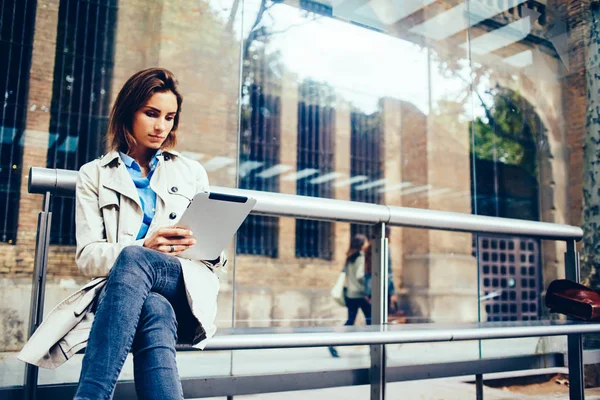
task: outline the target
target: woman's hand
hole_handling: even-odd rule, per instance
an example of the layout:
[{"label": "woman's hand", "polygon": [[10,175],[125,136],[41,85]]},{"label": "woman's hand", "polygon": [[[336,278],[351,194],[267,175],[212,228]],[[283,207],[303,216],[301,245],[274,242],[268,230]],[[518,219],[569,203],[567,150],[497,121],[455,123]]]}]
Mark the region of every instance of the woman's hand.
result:
[{"label": "woman's hand", "polygon": [[143,246],[149,248],[166,253],[170,254],[175,256],[193,246],[196,242],[192,235],[192,233],[189,229],[173,227],[163,227],[158,229],[145,239]]}]

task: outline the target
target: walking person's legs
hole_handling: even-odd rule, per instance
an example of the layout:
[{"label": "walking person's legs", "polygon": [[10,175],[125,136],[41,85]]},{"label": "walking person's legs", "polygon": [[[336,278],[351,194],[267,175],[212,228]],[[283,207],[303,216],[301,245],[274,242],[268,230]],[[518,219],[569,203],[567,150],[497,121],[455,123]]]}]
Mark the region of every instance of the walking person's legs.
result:
[{"label": "walking person's legs", "polygon": [[365,317],[366,323],[367,325],[371,325],[371,303],[365,298],[359,300],[361,300],[359,307],[361,308],[361,309]]},{"label": "walking person's legs", "polygon": [[348,326],[350,326],[354,325],[358,312],[358,310],[360,306],[360,299],[348,298],[346,298],[346,304],[348,311],[348,315],[346,323],[343,325]]},{"label": "walking person's legs", "polygon": [[160,252],[137,246],[129,246],[122,250],[109,274],[102,298],[99,302],[82,365],[79,385],[75,399],[110,399],[123,364],[132,345],[145,302],[151,292],[159,293],[172,304],[181,296],[182,279],[181,264],[177,258]]},{"label": "walking person's legs", "polygon": [[[345,301],[348,313],[347,321],[345,322],[344,326],[354,325],[355,320],[358,312],[359,307],[355,301],[357,299],[351,299],[346,296]],[[340,356],[334,346],[329,346],[328,349],[333,358],[337,358]]]},{"label": "walking person's legs", "polygon": [[[355,325],[354,324],[359,308],[355,300],[347,297],[345,299],[348,315],[347,320],[344,325],[347,326]],[[333,357],[337,358],[339,355],[336,349],[331,345],[328,349]]]}]

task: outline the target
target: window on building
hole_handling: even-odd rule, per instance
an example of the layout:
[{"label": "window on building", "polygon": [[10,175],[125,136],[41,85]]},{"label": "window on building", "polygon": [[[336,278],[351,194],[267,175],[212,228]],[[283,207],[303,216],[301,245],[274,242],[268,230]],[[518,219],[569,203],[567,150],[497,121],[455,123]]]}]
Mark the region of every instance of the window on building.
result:
[{"label": "window on building", "polygon": [[[382,185],[371,185],[370,183],[376,182],[383,179],[384,173],[382,150],[383,145],[380,113],[367,114],[356,111],[351,113],[351,144],[350,165],[352,177],[364,177],[364,180],[355,184],[351,188],[350,197],[352,201],[380,204],[382,204],[384,199],[383,193],[380,192]],[[371,239],[373,232],[372,225],[351,224],[351,236],[361,233]]]},{"label": "window on building", "polygon": [[22,168],[23,144],[27,107],[27,96],[29,88],[29,74],[33,42],[33,35],[35,20],[36,1],[10,0],[3,0],[0,10],[0,82],[0,91],[2,95],[0,117],[0,238],[1,242],[16,244]]},{"label": "window on building", "polygon": [[[240,145],[239,187],[245,189],[279,192],[279,180],[277,176],[261,176],[258,171],[265,171],[279,163],[280,157],[280,96],[264,93],[262,85],[252,84],[247,87],[246,93],[248,100],[243,106]],[[278,257],[278,246],[279,218],[273,217],[250,215],[238,230],[237,237],[237,253],[274,257]]]},{"label": "window on building", "polygon": [[[60,1],[50,122],[50,135],[47,158],[47,167],[76,170],[85,163],[101,155],[104,151],[103,140],[108,123],[110,90],[112,77],[114,45],[117,16],[117,0],[111,0],[96,2],[81,0]],[[75,223],[74,198],[54,198],[51,205],[53,214],[53,219],[50,243],[70,245],[75,244]]]},{"label": "window on building", "polygon": [[[298,119],[297,167],[296,184],[296,191],[298,195],[328,198],[333,197],[332,180],[320,183],[311,182],[317,174],[323,175],[334,172],[335,167],[334,158],[334,141],[335,111],[333,106],[335,99],[335,95],[332,89],[325,85],[310,81],[305,81],[299,88]],[[332,223],[323,221],[297,219],[296,224],[296,242],[295,253],[297,258],[319,258],[329,260],[333,258],[333,240]]]}]

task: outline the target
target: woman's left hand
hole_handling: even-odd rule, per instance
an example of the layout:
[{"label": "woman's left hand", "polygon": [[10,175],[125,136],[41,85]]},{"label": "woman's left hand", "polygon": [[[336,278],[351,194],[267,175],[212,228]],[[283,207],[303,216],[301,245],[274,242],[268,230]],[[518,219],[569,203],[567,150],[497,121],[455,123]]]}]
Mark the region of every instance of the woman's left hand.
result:
[{"label": "woman's left hand", "polygon": [[184,228],[170,227],[162,227],[154,231],[144,242],[143,246],[152,249],[173,255],[177,255],[195,244],[196,240],[194,239],[190,230]]}]

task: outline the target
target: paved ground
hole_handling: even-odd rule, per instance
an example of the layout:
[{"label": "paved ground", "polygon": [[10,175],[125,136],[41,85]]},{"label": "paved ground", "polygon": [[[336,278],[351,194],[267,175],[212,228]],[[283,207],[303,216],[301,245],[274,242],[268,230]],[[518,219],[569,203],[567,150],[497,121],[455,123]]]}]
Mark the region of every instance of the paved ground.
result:
[{"label": "paved ground", "polygon": [[[386,400],[458,400],[475,399],[475,385],[458,381],[454,379],[435,380],[395,383],[387,385],[387,391]],[[313,400],[369,400],[369,388],[365,386],[346,388],[337,388],[308,391],[266,394],[247,396],[236,396],[235,400],[304,400],[308,399]],[[484,400],[568,400],[568,393],[545,393],[537,395],[524,395],[505,390],[485,387],[484,392]],[[586,400],[599,400],[600,396],[586,393]]]}]

